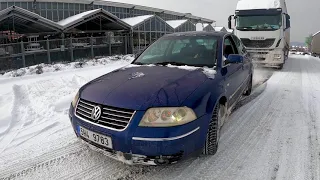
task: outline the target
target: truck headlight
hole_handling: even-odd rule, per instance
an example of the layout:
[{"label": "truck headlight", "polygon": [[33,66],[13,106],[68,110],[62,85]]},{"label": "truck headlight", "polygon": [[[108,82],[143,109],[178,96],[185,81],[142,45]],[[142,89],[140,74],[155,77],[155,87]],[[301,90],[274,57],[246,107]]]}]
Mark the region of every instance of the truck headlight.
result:
[{"label": "truck headlight", "polygon": [[282,55],[280,54],[274,54],[274,58],[277,59],[281,59],[282,57]]},{"label": "truck headlight", "polygon": [[78,91],[72,102],[72,106],[75,107],[79,98],[79,93]]},{"label": "truck headlight", "polygon": [[169,127],[182,125],[188,123],[197,119],[196,115],[193,110],[187,107],[169,107],[165,108],[151,108],[147,110],[142,119],[140,122],[139,126],[146,127]]}]

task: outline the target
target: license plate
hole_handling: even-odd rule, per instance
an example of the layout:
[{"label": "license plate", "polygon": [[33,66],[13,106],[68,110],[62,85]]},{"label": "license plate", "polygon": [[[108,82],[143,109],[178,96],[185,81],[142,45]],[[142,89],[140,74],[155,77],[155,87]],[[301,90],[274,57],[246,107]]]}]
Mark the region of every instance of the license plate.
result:
[{"label": "license plate", "polygon": [[265,58],[265,55],[260,54],[256,54],[252,56],[255,58]]},{"label": "license plate", "polygon": [[112,141],[111,137],[99,134],[84,128],[80,126],[78,127],[78,131],[80,135],[80,136],[86,139],[95,143],[111,149],[112,149]]}]

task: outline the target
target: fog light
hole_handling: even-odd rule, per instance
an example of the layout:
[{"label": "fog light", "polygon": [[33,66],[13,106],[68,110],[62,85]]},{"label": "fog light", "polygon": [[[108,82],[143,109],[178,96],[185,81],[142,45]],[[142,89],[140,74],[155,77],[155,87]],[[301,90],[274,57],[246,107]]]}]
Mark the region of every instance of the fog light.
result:
[{"label": "fog light", "polygon": [[274,58],[277,59],[281,59],[282,57],[282,55],[280,54],[274,54]]}]

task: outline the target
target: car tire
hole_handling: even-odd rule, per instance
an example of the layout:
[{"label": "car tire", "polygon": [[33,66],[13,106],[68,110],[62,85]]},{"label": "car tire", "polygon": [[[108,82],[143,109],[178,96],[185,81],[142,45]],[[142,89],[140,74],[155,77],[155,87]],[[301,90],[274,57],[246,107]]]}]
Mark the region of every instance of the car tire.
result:
[{"label": "car tire", "polygon": [[206,139],[203,150],[203,154],[206,155],[215,155],[218,149],[218,144],[220,136],[220,127],[219,123],[221,122],[220,119],[222,118],[221,114],[223,110],[223,106],[222,108],[220,108],[221,106],[219,103],[214,109],[209,125],[208,131],[207,134]]},{"label": "car tire", "polygon": [[253,82],[253,78],[251,74],[250,78],[250,82],[249,82],[245,92],[242,94],[245,96],[249,96],[251,94],[252,90]]}]

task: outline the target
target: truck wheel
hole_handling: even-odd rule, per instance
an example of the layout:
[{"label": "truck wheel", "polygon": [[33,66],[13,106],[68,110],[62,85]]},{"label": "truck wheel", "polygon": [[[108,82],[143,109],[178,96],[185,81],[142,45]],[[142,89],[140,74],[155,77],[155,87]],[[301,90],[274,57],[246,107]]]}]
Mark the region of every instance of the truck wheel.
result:
[{"label": "truck wheel", "polygon": [[279,65],[278,69],[280,70],[283,69],[284,64],[280,64],[282,65]]},{"label": "truck wheel", "polygon": [[250,95],[252,91],[253,79],[252,75],[251,74],[250,81],[251,82],[249,82],[245,92],[242,94],[245,96],[249,96]]},{"label": "truck wheel", "polygon": [[218,104],[215,108],[212,115],[208,130],[205,143],[203,150],[203,154],[206,155],[215,155],[218,149],[218,143],[220,135],[220,125],[219,127],[220,120],[223,116],[222,114],[224,110],[222,110],[224,109],[219,107],[222,105]]}]

